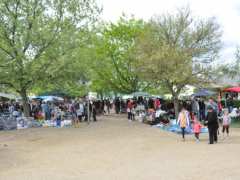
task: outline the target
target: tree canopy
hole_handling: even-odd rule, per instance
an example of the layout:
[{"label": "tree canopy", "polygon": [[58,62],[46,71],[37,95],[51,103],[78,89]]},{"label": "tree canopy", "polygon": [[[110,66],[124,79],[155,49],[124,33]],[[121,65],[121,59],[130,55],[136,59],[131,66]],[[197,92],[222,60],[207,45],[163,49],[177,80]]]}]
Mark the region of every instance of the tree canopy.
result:
[{"label": "tree canopy", "polygon": [[216,58],[221,44],[220,40],[221,34],[219,26],[213,18],[205,20],[194,18],[191,15],[190,11],[187,9],[180,9],[176,15],[168,14],[154,17],[147,25],[143,35],[138,42],[138,63],[137,67],[138,71],[146,81],[150,81],[156,85],[164,87],[171,93],[176,107],[175,111],[178,112],[178,98],[180,93],[186,85],[197,85],[195,84],[206,82],[211,69],[210,65]]},{"label": "tree canopy", "polygon": [[87,1],[83,0],[40,0],[2,0],[0,3],[0,69],[0,84],[2,84],[13,89],[23,97],[25,115],[29,116],[29,110],[27,104],[27,91],[40,82],[44,82],[46,83],[53,79],[62,77],[59,72],[67,66],[72,64],[71,62],[74,51],[84,40],[85,36],[81,36],[81,33],[86,31],[95,21],[100,11],[95,2],[92,0]]},{"label": "tree canopy", "polygon": [[134,18],[129,18],[122,16],[117,23],[109,23],[105,24],[100,28],[100,32],[97,36],[96,47],[96,58],[93,64],[93,68],[97,76],[96,80],[101,86],[105,86],[105,89],[111,90],[115,92],[126,93],[131,93],[136,91],[144,87],[142,82],[137,73],[134,65],[136,61],[136,53],[135,49],[136,45],[136,41],[143,31],[144,27],[144,22],[141,20],[137,20]]}]

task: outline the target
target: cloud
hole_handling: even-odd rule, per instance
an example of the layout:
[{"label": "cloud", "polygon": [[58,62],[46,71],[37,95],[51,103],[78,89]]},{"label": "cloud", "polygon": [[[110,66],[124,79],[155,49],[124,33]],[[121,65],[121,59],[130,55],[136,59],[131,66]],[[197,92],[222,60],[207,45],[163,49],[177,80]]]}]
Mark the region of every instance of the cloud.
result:
[{"label": "cloud", "polygon": [[194,16],[199,16],[205,18],[212,17],[212,16],[216,17],[221,26],[223,31],[223,35],[222,39],[224,46],[220,54],[222,59],[226,58],[230,59],[234,58],[235,48],[240,42],[240,27],[239,23],[240,19],[240,4],[239,0],[200,0],[151,0],[96,0],[101,4],[102,4],[104,9],[103,14],[103,19],[110,21],[115,21],[121,16],[123,12],[128,15],[133,15],[138,18],[141,18],[146,20],[150,18],[154,15],[168,12],[173,13],[175,12],[177,8],[188,6],[190,7]]}]

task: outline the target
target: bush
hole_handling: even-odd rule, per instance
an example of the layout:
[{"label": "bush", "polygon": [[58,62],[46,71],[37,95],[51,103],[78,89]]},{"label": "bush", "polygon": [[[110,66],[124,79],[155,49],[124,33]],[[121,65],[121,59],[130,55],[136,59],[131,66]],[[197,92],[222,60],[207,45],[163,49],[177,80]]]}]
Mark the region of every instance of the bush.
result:
[{"label": "bush", "polygon": [[240,106],[240,100],[234,100],[233,103],[234,107],[239,108]]}]

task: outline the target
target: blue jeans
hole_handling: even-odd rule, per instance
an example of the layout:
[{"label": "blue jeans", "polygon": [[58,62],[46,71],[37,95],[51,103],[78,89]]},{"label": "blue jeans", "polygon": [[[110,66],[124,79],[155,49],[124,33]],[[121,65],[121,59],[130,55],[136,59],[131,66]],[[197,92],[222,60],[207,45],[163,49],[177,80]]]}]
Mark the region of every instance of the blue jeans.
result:
[{"label": "blue jeans", "polygon": [[61,127],[61,119],[57,119],[56,121],[56,125],[57,127]]}]

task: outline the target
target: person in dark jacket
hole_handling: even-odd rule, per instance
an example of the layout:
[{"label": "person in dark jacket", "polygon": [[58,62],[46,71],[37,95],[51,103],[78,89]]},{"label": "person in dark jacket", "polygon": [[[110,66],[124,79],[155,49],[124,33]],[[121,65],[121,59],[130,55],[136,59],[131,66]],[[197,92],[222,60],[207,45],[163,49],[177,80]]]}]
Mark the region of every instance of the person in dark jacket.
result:
[{"label": "person in dark jacket", "polygon": [[205,113],[206,109],[205,104],[203,99],[202,98],[199,102],[200,116],[200,121],[203,121],[205,118]]},{"label": "person in dark jacket", "polygon": [[97,121],[96,114],[97,116],[96,105],[94,102],[92,105],[92,113],[93,121],[96,122]]},{"label": "person in dark jacket", "polygon": [[214,110],[212,106],[209,106],[208,109],[208,111],[205,123],[208,127],[209,135],[209,144],[214,144],[215,141],[216,143],[218,139],[217,138],[218,123],[217,112],[215,111]]}]

